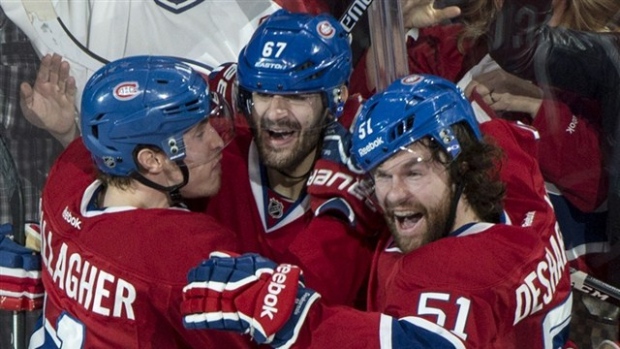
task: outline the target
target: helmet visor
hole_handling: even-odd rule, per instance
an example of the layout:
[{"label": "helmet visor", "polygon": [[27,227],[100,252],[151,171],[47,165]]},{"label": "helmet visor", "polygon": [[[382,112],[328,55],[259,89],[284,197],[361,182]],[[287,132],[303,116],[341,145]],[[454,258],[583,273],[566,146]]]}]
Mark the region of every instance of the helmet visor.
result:
[{"label": "helmet visor", "polygon": [[212,96],[213,108],[209,116],[209,123],[215,130],[223,141],[224,145],[222,148],[228,145],[232,141],[235,136],[235,124],[233,116],[234,115],[231,107],[223,96],[218,93],[212,92],[211,95]]}]

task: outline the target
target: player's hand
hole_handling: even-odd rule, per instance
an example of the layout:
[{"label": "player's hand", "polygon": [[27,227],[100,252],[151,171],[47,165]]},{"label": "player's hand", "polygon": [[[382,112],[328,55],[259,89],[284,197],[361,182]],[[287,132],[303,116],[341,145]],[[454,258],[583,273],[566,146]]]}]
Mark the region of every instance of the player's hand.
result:
[{"label": "player's hand", "polygon": [[24,82],[20,85],[20,106],[23,114],[27,120],[35,126],[48,131],[65,146],[79,134],[75,118],[76,114],[75,102],[77,89],[75,79],[69,75],[69,63],[62,60],[61,56],[56,54],[52,56],[48,54],[42,58],[34,86]]},{"label": "player's hand", "polygon": [[350,155],[351,133],[349,129],[353,123],[355,112],[345,108],[345,113],[336,121],[331,122],[325,130],[320,157],[317,161],[307,183],[307,190],[310,196],[311,206],[316,216],[330,215],[344,220],[354,227],[357,233],[367,236],[376,234],[382,228],[384,220],[371,199],[372,193],[372,181],[354,162]]},{"label": "player's hand", "polygon": [[288,264],[277,264],[256,254],[246,254],[234,257],[220,252],[215,252],[197,267],[191,270],[188,275],[188,284],[184,289],[184,299],[181,306],[185,327],[191,329],[211,329],[226,330],[250,335],[258,343],[268,343],[275,347],[294,343],[311,304],[320,297],[317,293],[304,287],[302,279],[302,271],[296,266]]},{"label": "player's hand", "polygon": [[11,224],[1,224],[0,230],[0,309],[14,311],[29,311],[42,308],[44,290],[41,278],[41,259],[40,254],[13,241],[11,237],[13,228]]},{"label": "player's hand", "polygon": [[444,6],[443,3],[449,1],[421,0],[404,0],[402,2],[403,24],[406,29],[427,27],[439,24],[446,20],[454,18],[459,16],[461,12],[459,7],[455,6]]}]

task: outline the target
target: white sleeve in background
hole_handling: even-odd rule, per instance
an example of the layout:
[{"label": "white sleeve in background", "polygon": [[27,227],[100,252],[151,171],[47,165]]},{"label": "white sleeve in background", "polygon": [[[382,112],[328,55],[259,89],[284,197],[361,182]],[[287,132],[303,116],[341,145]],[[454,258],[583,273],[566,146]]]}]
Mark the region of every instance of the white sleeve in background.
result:
[{"label": "white sleeve in background", "polygon": [[[49,53],[59,53],[71,64],[71,75],[76,78],[78,90],[77,100],[78,108],[84,86],[87,80],[103,63],[89,55],[88,51],[108,61],[135,55],[167,55],[187,58],[213,67],[226,62],[236,61],[240,51],[249,39],[263,17],[277,10],[279,6],[270,0],[188,0],[180,3],[167,0],[110,0],[106,1],[38,0],[0,0],[0,4],[7,15],[30,39],[38,54],[42,56]],[[60,18],[70,33],[86,50],[74,43],[55,17]]]}]

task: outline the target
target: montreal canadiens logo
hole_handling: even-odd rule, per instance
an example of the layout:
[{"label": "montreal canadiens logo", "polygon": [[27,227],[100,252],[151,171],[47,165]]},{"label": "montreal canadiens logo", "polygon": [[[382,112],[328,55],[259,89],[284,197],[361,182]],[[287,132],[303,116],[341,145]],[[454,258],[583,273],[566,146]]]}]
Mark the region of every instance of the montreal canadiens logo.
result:
[{"label": "montreal canadiens logo", "polygon": [[422,76],[418,75],[410,75],[405,77],[401,79],[402,84],[407,85],[413,85],[417,83],[422,80]]},{"label": "montreal canadiens logo", "polygon": [[317,31],[319,34],[321,36],[328,39],[332,38],[335,34],[336,31],[334,27],[327,21],[321,21],[321,22],[317,24]]},{"label": "montreal canadiens logo", "polygon": [[137,82],[124,82],[119,84],[114,88],[113,95],[117,100],[124,101],[130,100],[134,98],[140,94],[139,87]]}]

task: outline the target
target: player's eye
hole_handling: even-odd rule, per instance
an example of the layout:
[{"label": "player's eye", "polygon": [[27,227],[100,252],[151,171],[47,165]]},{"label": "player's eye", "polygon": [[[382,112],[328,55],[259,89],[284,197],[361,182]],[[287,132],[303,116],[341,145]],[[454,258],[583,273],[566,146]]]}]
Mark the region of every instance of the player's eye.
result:
[{"label": "player's eye", "polygon": [[375,182],[380,181],[387,181],[391,179],[392,175],[382,171],[377,170],[372,173],[372,176]]}]

